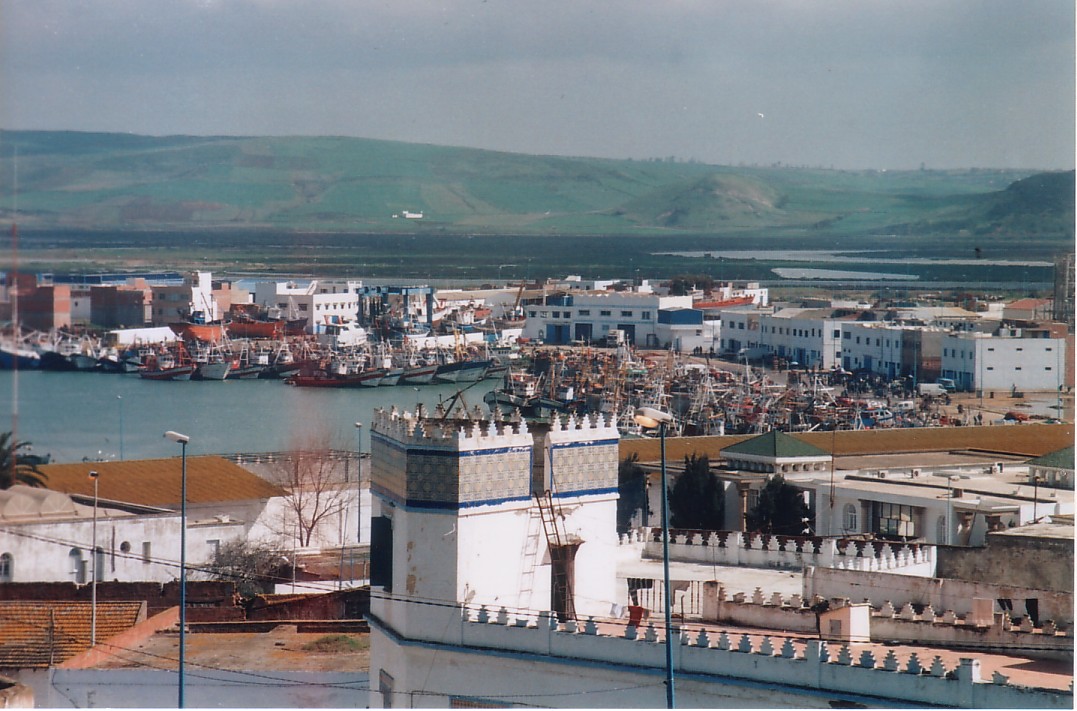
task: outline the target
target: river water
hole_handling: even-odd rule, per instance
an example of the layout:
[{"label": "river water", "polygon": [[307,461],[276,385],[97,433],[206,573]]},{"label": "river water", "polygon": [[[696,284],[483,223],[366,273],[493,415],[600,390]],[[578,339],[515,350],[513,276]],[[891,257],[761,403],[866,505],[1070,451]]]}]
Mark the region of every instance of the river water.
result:
[{"label": "river water", "polygon": [[[0,432],[10,431],[17,411],[17,439],[32,443],[34,454],[51,455],[53,463],[105,460],[161,458],[178,455],[179,446],[163,437],[164,431],[173,430],[190,436],[187,455],[265,452],[293,449],[312,442],[324,442],[337,449],[353,449],[362,441],[362,451],[369,451],[369,425],[374,409],[393,407],[414,411],[417,402],[431,409],[461,388],[452,384],[343,389],[299,388],[274,380],[158,382],[141,379],[136,375],[72,372],[21,371],[17,374],[0,370]],[[487,410],[481,398],[499,382],[488,379],[464,391],[466,404]],[[17,388],[18,400],[16,409],[14,395]]]}]

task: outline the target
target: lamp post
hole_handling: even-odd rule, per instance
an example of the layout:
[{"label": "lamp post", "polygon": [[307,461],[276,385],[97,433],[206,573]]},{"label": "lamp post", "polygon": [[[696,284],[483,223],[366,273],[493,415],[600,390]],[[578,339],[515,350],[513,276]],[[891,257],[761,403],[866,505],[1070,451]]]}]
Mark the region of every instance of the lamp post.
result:
[{"label": "lamp post", "polygon": [[666,691],[667,709],[675,708],[671,611],[669,561],[669,509],[667,479],[665,438],[668,424],[674,419],[670,414],[653,408],[642,407],[635,409],[634,418],[635,422],[645,429],[659,429],[660,444],[661,498],[662,514],[661,518],[663,550],[664,596],[666,671]]},{"label": "lamp post", "polygon": [[98,576],[97,563],[97,529],[98,507],[98,471],[89,471],[89,478],[93,481],[94,493],[91,557],[91,637],[91,647],[96,646],[97,593],[97,580]]},{"label": "lamp post", "polygon": [[120,460],[124,462],[124,422],[123,399],[121,395],[116,395],[119,405],[119,436],[120,456]]},{"label": "lamp post", "polygon": [[1037,519],[1038,489],[1038,485],[1040,478],[1038,474],[1032,477],[1034,486],[1033,514],[1032,519],[1032,523],[1035,523]]},{"label": "lamp post", "polygon": [[946,545],[952,545],[953,536],[952,533],[953,522],[952,513],[952,481],[957,477],[953,475],[947,475],[947,507],[946,530]]},{"label": "lamp post", "polygon": [[361,432],[363,425],[361,422],[357,421],[355,425],[357,433],[357,447],[356,492],[357,496],[356,503],[357,514],[356,533],[356,538],[357,542],[361,542],[361,526],[362,518],[361,495],[361,474],[362,464],[361,447],[362,443]]},{"label": "lamp post", "polygon": [[171,441],[181,445],[181,536],[180,581],[179,638],[178,683],[178,708],[184,708],[185,641],[186,613],[186,511],[187,489],[186,449],[190,438],[186,435],[173,431],[166,431],[163,436]]}]

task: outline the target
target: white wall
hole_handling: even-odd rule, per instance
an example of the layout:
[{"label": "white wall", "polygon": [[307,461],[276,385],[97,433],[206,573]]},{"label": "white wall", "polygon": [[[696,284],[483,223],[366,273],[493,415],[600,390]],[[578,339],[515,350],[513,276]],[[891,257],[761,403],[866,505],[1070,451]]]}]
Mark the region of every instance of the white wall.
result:
[{"label": "white wall", "polygon": [[[180,517],[178,513],[98,519],[97,544],[102,551],[99,580],[167,582],[179,578],[180,544]],[[9,553],[13,558],[13,582],[78,582],[76,561],[85,561],[84,582],[91,581],[92,519],[56,522],[16,524],[6,523],[0,531],[0,553]],[[215,548],[209,541],[217,540],[223,543],[246,536],[246,527],[240,523],[196,524],[189,519],[187,538],[187,560],[189,567],[204,564],[212,558]],[[149,546],[148,560],[143,558],[146,542]],[[71,556],[72,550],[77,550],[77,556]]]},{"label": "white wall", "polygon": [[[458,608],[381,600],[374,596],[371,615],[371,708],[387,706],[378,686],[381,679],[392,685],[391,705],[406,707],[446,707],[463,700],[554,707],[656,708],[664,706],[665,645],[648,630],[623,627],[604,634],[582,620],[578,627],[555,624],[545,616],[536,622],[492,614],[487,621],[480,621],[474,609],[463,612]],[[826,707],[836,700],[886,706],[917,704],[969,707],[1070,708],[1073,702],[1072,692],[1034,691],[999,683],[980,683],[979,660],[968,659],[949,667],[924,661],[930,672],[922,675],[920,668],[834,644],[770,637],[766,643],[743,636],[711,636],[685,629],[672,648],[679,707]],[[405,631],[384,621],[388,619],[406,621]]]},{"label": "white wall", "polygon": [[[185,706],[193,708],[366,708],[368,673],[277,671],[273,670],[225,671],[200,667],[185,674]],[[56,669],[21,672],[18,677],[34,689],[35,703],[40,708],[175,708],[178,692],[176,672],[151,669]]]}]

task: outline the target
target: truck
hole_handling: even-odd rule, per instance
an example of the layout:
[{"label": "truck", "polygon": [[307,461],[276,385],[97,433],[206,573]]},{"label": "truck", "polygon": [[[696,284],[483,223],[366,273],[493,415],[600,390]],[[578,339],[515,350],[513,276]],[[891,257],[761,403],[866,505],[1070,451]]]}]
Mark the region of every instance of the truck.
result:
[{"label": "truck", "polygon": [[917,386],[917,390],[920,395],[926,395],[939,396],[944,395],[948,392],[944,386],[937,383],[919,383]]}]

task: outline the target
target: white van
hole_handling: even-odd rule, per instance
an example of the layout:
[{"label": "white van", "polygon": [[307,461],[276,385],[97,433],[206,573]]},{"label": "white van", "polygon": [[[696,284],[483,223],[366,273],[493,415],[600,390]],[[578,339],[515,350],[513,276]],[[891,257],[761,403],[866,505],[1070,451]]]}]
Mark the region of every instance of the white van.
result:
[{"label": "white van", "polygon": [[941,385],[937,383],[920,383],[917,387],[918,393],[921,395],[927,395],[938,396],[946,394],[947,390]]}]

